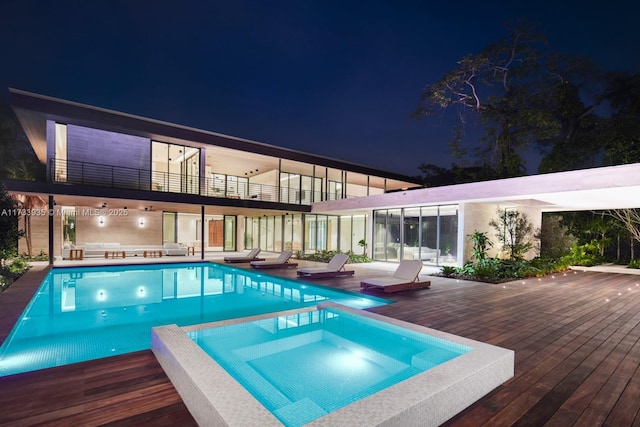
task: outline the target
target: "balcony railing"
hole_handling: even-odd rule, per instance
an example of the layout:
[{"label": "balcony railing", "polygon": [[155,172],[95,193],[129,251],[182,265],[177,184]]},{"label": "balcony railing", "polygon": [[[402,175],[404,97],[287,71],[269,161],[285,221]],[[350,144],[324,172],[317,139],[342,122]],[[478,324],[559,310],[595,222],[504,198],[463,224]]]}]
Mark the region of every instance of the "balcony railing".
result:
[{"label": "balcony railing", "polygon": [[50,181],[56,182],[117,188],[199,195],[213,197],[254,200],[306,205],[323,200],[328,200],[319,192],[247,182],[237,177],[218,174],[218,178],[199,177],[195,175],[189,175],[83,162],[55,159],[50,160]]}]

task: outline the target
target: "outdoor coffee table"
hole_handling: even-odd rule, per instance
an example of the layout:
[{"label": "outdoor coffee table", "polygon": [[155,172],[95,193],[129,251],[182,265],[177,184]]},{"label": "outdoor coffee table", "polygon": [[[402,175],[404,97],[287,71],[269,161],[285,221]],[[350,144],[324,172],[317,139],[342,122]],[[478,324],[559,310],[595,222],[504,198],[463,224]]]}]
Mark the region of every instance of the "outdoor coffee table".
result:
[{"label": "outdoor coffee table", "polygon": [[119,258],[126,258],[126,252],[124,251],[114,250],[116,251],[105,251],[105,259],[112,258],[112,259]]}]

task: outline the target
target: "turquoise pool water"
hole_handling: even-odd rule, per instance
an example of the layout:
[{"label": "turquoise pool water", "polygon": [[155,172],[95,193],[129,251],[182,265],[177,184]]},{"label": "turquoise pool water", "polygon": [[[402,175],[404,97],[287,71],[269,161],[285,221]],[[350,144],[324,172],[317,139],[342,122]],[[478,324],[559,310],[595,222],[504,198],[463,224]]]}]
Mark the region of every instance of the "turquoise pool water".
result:
[{"label": "turquoise pool water", "polygon": [[173,323],[182,326],[310,306],[329,300],[357,308],[366,308],[386,304],[390,301],[379,298],[314,286],[297,280],[289,280],[243,269],[212,263],[182,263],[178,264],[160,264],[69,268],[55,268],[51,270],[0,350],[0,376],[7,375],[127,353],[150,348],[151,327]]},{"label": "turquoise pool water", "polygon": [[333,308],[188,332],[188,336],[229,373],[283,423],[288,426],[300,426],[349,404],[366,397],[470,351],[469,347],[356,314]]}]

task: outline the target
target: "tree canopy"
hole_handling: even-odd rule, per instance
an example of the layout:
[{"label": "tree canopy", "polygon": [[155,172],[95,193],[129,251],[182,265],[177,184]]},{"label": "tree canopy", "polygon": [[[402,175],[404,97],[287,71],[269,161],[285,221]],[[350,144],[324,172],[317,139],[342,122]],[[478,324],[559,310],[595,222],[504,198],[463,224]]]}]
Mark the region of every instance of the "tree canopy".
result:
[{"label": "tree canopy", "polygon": [[3,186],[0,186],[0,267],[3,265],[5,260],[17,254],[17,246],[18,238],[22,237],[23,233],[18,228],[18,204],[9,194]]},{"label": "tree canopy", "polygon": [[19,122],[10,107],[5,102],[0,102],[0,160],[0,178],[12,178],[30,180],[45,180],[45,167],[38,160]]},{"label": "tree canopy", "polygon": [[438,81],[425,87],[414,115],[418,119],[455,112],[454,137],[449,143],[452,154],[461,160],[461,165],[454,163],[449,171],[427,163],[420,166],[428,185],[437,185],[451,178],[453,183],[520,176],[527,174],[526,154],[536,150],[542,157],[538,172],[549,172],[639,161],[640,115],[640,76],[626,73],[605,73],[588,58],[567,56],[552,50],[543,35],[532,26],[526,25],[514,30],[503,39],[474,54],[466,55]]}]

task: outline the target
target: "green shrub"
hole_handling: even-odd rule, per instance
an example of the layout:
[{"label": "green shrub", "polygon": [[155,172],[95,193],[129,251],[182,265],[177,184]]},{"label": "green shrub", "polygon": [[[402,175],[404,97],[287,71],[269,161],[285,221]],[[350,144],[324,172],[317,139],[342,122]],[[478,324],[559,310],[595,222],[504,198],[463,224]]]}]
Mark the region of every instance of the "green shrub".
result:
[{"label": "green shrub", "polygon": [[441,276],[491,283],[498,283],[530,277],[538,277],[548,274],[564,271],[568,268],[568,264],[561,260],[543,259],[538,258],[531,260],[503,260],[495,258],[487,258],[481,261],[465,264],[463,268],[449,267],[442,267]]},{"label": "green shrub", "polygon": [[[328,263],[332,259],[334,255],[338,253],[343,253],[340,251],[332,251],[322,250],[314,253],[306,254],[301,251],[296,251],[295,258],[302,260],[314,261],[317,262]],[[358,263],[371,262],[370,258],[364,255],[355,254],[351,250],[346,252],[349,256],[348,263]]]},{"label": "green shrub", "polygon": [[574,245],[571,249],[571,253],[561,258],[567,265],[586,266],[593,266],[603,262],[603,258],[601,255],[601,243],[595,239],[590,242],[583,245]]},{"label": "green shrub", "polygon": [[21,257],[17,257],[9,260],[4,263],[0,269],[0,291],[3,291],[7,288],[17,279],[24,274],[25,271],[29,269],[29,265],[27,261]]},{"label": "green shrub", "polygon": [[639,269],[640,269],[640,259],[635,259],[631,261],[630,261],[627,266],[628,268]]},{"label": "green shrub", "polygon": [[14,280],[22,275],[29,267],[27,261],[22,258],[18,257],[14,258],[5,264],[3,271],[4,275],[14,279]]},{"label": "green shrub", "polygon": [[458,268],[451,266],[442,266],[441,274],[445,277],[455,277],[458,272]]},{"label": "green shrub", "polygon": [[481,261],[486,259],[486,255],[488,250],[493,247],[493,243],[488,237],[487,232],[481,232],[476,230],[471,234],[467,236],[469,241],[473,243],[471,258],[477,262]]},{"label": "green shrub", "polygon": [[48,256],[45,252],[41,250],[39,254],[35,255],[30,258],[28,256],[25,252],[21,256],[23,259],[31,261],[48,261],[49,257]]}]

